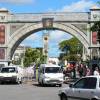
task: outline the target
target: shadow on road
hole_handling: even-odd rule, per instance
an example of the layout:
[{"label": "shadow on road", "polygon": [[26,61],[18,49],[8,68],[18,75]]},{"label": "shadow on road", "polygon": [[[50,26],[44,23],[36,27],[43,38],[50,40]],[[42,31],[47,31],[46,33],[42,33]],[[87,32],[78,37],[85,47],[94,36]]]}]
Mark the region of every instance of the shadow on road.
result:
[{"label": "shadow on road", "polygon": [[39,82],[35,83],[33,82],[32,86],[33,85],[39,87],[59,87],[59,85],[41,85],[37,83]]}]

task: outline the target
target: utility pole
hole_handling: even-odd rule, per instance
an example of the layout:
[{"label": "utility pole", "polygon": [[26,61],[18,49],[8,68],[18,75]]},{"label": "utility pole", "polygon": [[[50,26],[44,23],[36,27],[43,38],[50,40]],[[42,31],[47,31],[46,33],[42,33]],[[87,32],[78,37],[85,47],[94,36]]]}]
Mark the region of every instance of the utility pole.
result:
[{"label": "utility pole", "polygon": [[26,49],[24,44],[22,44],[23,51],[23,55],[21,59],[21,66],[24,67],[24,63],[25,53]]}]

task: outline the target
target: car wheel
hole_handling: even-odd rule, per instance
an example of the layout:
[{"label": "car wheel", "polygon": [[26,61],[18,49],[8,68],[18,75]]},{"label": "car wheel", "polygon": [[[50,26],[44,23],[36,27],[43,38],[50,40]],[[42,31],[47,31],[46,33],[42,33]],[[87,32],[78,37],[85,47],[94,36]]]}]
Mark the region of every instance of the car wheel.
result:
[{"label": "car wheel", "polygon": [[59,87],[62,87],[62,84],[59,84]]},{"label": "car wheel", "polygon": [[38,80],[38,84],[41,85],[41,84]]},{"label": "car wheel", "polygon": [[62,94],[60,98],[62,99],[60,100],[68,100],[66,95],[64,94]]},{"label": "car wheel", "polygon": [[38,78],[38,84],[41,85],[41,83]]},{"label": "car wheel", "polygon": [[0,84],[4,84],[4,82],[0,82]]},{"label": "car wheel", "polygon": [[90,99],[93,100],[98,100],[96,98],[92,98],[94,99]]},{"label": "car wheel", "polygon": [[42,86],[44,86],[44,83],[42,79]]}]

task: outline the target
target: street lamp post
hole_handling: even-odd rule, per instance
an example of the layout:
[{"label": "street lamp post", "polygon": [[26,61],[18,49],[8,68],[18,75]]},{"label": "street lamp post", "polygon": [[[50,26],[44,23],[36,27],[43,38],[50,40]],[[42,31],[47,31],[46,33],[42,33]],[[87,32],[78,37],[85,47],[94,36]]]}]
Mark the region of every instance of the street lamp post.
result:
[{"label": "street lamp post", "polygon": [[21,66],[24,67],[24,63],[25,53],[25,46],[26,45],[22,44],[23,50],[23,55],[21,59]]},{"label": "street lamp post", "polygon": [[[49,33],[51,29],[53,28],[53,18],[44,18],[42,19],[42,25],[43,25],[43,27],[45,30],[46,31],[46,34],[44,34],[44,37],[43,40],[44,40],[43,54],[44,53],[44,56],[47,56],[47,61],[46,61],[48,63],[48,39],[49,39]],[[43,33],[44,33],[44,32]],[[46,37],[45,37],[46,36]]]},{"label": "street lamp post", "polygon": [[80,58],[81,58],[80,48],[82,47],[80,47],[81,45],[78,41],[77,48],[77,53],[79,63],[81,60]]},{"label": "street lamp post", "polygon": [[49,32],[47,31],[43,33],[43,55],[46,56],[46,63],[48,63],[48,51],[49,39]]}]

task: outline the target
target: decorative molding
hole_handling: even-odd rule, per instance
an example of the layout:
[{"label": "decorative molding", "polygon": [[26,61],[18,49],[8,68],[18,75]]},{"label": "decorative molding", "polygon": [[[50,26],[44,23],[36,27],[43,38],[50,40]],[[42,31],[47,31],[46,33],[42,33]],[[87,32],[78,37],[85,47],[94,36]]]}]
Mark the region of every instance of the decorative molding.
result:
[{"label": "decorative molding", "polygon": [[11,35],[16,31],[25,25],[26,24],[19,24],[13,23],[15,24],[10,24],[10,35]]}]

